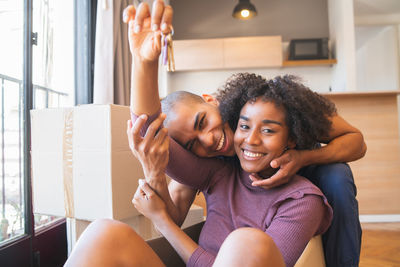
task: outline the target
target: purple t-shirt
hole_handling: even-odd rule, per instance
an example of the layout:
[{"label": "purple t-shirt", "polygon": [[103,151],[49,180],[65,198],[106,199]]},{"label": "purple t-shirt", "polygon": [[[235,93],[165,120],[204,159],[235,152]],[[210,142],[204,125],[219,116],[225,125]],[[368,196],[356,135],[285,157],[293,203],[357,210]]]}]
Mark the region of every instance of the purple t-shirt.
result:
[{"label": "purple t-shirt", "polygon": [[[272,238],[279,249],[287,266],[293,266],[312,237],[324,233],[329,226],[332,218],[332,210],[322,192],[308,180],[296,174],[288,184],[267,190],[252,186],[249,174],[242,170],[238,159],[200,158],[182,147],[171,138],[169,150],[170,157],[166,172],[172,178],[181,183],[203,192],[207,203],[207,219],[200,234],[199,245],[188,261],[187,266],[211,266],[223,242],[232,231],[241,227],[252,227],[262,230]],[[151,115],[142,131],[143,136],[148,126],[159,114]],[[137,117],[133,115],[131,120],[135,121]]]}]

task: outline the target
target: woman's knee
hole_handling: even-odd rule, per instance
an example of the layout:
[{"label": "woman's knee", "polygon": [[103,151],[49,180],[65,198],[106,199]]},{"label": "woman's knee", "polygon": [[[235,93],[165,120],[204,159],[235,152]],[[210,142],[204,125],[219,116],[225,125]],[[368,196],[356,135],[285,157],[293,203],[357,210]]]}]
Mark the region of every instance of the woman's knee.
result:
[{"label": "woman's knee", "polygon": [[79,239],[67,262],[67,266],[74,266],[79,264],[79,266],[163,266],[162,262],[143,239],[128,225],[118,221],[106,219],[99,219],[90,224]]},{"label": "woman's knee", "polygon": [[75,249],[84,250],[88,250],[103,253],[110,251],[110,248],[118,249],[118,247],[126,246],[127,240],[134,238],[140,238],[132,228],[125,224],[118,221],[107,219],[100,219],[91,223],[85,230],[81,236],[80,236]]},{"label": "woman's knee", "polygon": [[239,228],[228,235],[221,247],[216,260],[216,266],[284,266],[284,262],[281,254],[275,243],[269,235],[259,229],[251,228]]},{"label": "woman's knee", "polygon": [[247,244],[252,243],[267,245],[269,245],[274,244],[274,243],[271,237],[267,234],[259,229],[247,227],[243,227],[235,230],[229,234],[225,241],[226,242],[230,242],[236,245],[236,244],[240,245],[241,243],[240,241]]},{"label": "woman's knee", "polygon": [[127,238],[130,237],[134,236],[138,236],[138,234],[128,225],[124,223],[115,220],[107,219],[98,219],[93,222],[88,226],[87,231],[89,231],[95,233],[101,233],[104,238],[114,237],[113,239]]}]

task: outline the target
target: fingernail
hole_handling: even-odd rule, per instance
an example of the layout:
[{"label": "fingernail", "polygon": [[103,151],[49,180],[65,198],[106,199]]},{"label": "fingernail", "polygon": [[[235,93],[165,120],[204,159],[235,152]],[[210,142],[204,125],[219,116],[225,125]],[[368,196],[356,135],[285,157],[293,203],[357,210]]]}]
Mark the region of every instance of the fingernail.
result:
[{"label": "fingernail", "polygon": [[161,30],[166,30],[167,28],[167,24],[165,23],[164,22],[161,26]]},{"label": "fingernail", "polygon": [[134,30],[135,33],[139,33],[140,31],[140,27],[141,29],[140,25],[135,25]]},{"label": "fingernail", "polygon": [[148,117],[144,114],[143,114],[138,117],[144,120]]},{"label": "fingernail", "polygon": [[153,24],[152,27],[152,31],[157,31],[158,29],[158,24]]},{"label": "fingernail", "polygon": [[140,186],[143,186],[144,184],[144,179],[139,179],[138,182]]}]

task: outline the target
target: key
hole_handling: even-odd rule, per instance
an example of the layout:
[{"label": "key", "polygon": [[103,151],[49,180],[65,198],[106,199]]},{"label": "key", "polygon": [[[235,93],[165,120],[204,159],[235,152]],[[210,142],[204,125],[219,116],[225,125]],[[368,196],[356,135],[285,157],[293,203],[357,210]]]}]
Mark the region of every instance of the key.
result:
[{"label": "key", "polygon": [[166,66],[168,72],[169,71],[175,71],[174,55],[173,50],[173,42],[172,37],[173,33],[170,33],[166,35],[162,34],[161,42],[162,46],[161,56],[162,60],[162,64]]},{"label": "key", "polygon": [[169,71],[170,71],[174,72],[175,70],[174,54],[173,49],[173,44],[172,35],[171,33],[167,35],[168,54],[168,63]]}]

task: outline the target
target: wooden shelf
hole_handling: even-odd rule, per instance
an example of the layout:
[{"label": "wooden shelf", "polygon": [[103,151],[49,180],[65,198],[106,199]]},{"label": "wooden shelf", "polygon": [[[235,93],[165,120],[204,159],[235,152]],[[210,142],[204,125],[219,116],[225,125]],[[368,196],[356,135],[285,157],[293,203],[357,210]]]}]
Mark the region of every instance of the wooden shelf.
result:
[{"label": "wooden shelf", "polygon": [[283,61],[282,66],[282,67],[307,66],[327,65],[332,65],[337,63],[337,60],[335,59],[319,59],[317,60],[287,60]]},{"label": "wooden shelf", "polygon": [[321,94],[328,97],[332,96],[333,97],[345,97],[350,96],[348,97],[357,96],[369,96],[373,97],[378,96],[393,96],[400,95],[400,90],[383,90],[381,91],[354,91],[334,92],[324,92],[319,94]]}]

